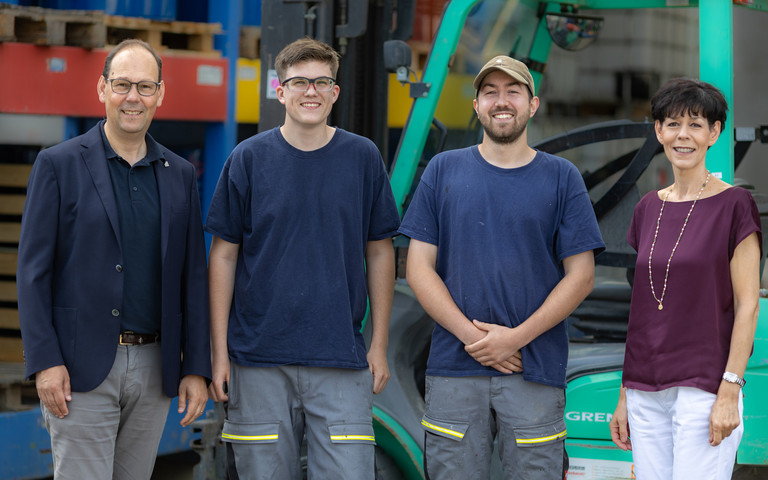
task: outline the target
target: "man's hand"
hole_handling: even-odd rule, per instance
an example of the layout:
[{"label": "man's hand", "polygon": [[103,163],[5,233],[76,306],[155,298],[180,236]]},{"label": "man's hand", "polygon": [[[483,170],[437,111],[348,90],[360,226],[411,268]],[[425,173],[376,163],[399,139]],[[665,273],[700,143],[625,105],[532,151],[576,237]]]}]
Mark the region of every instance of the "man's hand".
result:
[{"label": "man's hand", "polygon": [[[503,365],[511,365],[510,361],[519,351],[525,345],[518,345],[519,341],[514,334],[514,329],[500,325],[484,323],[477,320],[473,320],[474,326],[486,333],[485,337],[474,343],[465,346],[465,350],[477,361],[485,366]],[[522,364],[518,365],[521,369]]]},{"label": "man's hand", "polygon": [[187,375],[182,378],[179,386],[178,409],[178,413],[183,413],[186,409],[186,414],[180,422],[181,427],[185,427],[189,425],[203,413],[208,397],[206,390],[206,381],[202,376],[194,375]]},{"label": "man's hand", "polygon": [[509,374],[516,373],[520,373],[523,371],[522,356],[519,350],[508,359],[497,364],[491,365],[491,367],[502,373]]},{"label": "man's hand", "polygon": [[228,401],[228,388],[230,377],[230,372],[231,364],[227,355],[223,358],[218,360],[214,359],[212,363],[212,381],[208,388],[209,397],[216,402],[221,402]]},{"label": "man's hand", "polygon": [[390,373],[386,356],[386,349],[382,348],[371,347],[367,355],[367,360],[369,364],[369,369],[373,375],[373,393],[376,394],[381,393],[390,379]]},{"label": "man's hand", "polygon": [[37,372],[36,377],[36,386],[39,397],[48,411],[55,416],[59,418],[64,418],[69,413],[66,403],[72,400],[71,393],[70,379],[65,365],[59,365]]}]

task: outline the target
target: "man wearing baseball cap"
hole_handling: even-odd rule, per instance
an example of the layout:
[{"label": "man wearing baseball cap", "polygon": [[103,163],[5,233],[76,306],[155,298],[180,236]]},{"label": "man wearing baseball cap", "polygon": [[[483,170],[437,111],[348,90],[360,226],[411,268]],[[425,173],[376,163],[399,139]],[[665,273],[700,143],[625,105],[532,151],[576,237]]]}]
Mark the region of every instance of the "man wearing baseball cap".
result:
[{"label": "man wearing baseball cap", "polygon": [[475,79],[476,98],[472,103],[485,134],[479,145],[437,154],[428,164],[398,232],[411,238],[407,264],[407,280],[427,313],[436,321],[427,367],[425,427],[425,469],[428,479],[489,478],[495,437],[505,478],[562,479],[566,464],[564,452],[564,396],[568,343],[565,319],[593,288],[594,255],[605,248],[582,177],[576,167],[567,160],[532,149],[527,142],[527,124],[539,107],[532,76],[524,63],[506,56],[496,56],[483,67]]}]

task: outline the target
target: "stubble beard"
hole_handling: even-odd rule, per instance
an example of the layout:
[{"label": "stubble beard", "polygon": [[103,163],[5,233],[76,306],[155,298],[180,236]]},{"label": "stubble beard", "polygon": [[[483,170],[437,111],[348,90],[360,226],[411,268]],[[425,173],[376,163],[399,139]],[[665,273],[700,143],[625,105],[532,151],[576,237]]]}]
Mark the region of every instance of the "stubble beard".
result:
[{"label": "stubble beard", "polygon": [[527,121],[521,121],[523,117],[515,113],[515,122],[512,130],[507,133],[503,133],[500,129],[494,131],[491,118],[495,111],[487,116],[478,116],[479,120],[484,129],[484,133],[492,142],[499,144],[510,144],[517,141],[525,130],[527,126]]}]

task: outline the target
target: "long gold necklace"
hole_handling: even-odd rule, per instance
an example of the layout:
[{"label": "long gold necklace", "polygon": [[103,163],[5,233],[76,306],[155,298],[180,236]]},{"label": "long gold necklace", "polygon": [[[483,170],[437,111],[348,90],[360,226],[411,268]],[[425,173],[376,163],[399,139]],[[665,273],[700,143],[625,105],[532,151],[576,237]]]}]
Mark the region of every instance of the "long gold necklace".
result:
[{"label": "long gold necklace", "polygon": [[692,212],[697,202],[701,196],[707,184],[710,177],[710,173],[707,169],[707,176],[689,210],[677,239],[667,261],[663,288],[660,299],[656,296],[653,282],[651,265],[653,253],[657,239],[661,220],[665,204],[672,190],[668,191],[664,198],[656,224],[656,227],[649,255],[648,264],[649,279],[651,291],[654,299],[658,304],[658,310],[663,310],[663,301],[666,291],[669,271],[672,258],[674,254],[686,227]]}]

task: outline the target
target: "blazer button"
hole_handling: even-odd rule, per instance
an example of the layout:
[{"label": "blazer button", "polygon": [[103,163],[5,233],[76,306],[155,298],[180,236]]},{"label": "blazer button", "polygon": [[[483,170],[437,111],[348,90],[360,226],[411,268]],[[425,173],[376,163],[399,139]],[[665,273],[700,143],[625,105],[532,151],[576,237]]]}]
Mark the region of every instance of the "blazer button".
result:
[{"label": "blazer button", "polygon": [[115,266],[116,271],[118,272],[122,272],[123,268],[121,264],[120,266],[119,264]]},{"label": "blazer button", "polygon": [[114,309],[112,310],[112,314],[114,317],[118,317],[120,314],[119,310],[118,309]]}]

